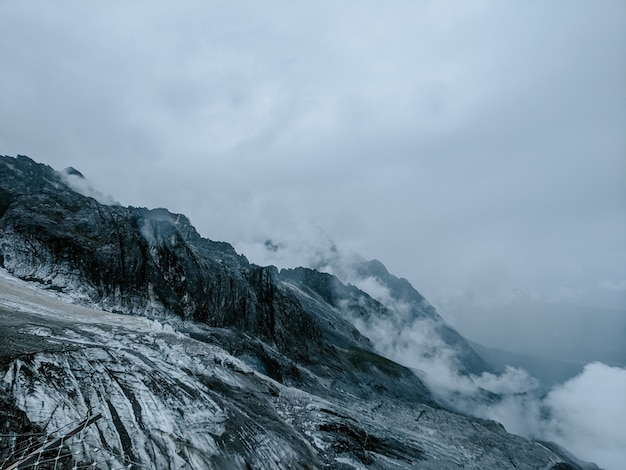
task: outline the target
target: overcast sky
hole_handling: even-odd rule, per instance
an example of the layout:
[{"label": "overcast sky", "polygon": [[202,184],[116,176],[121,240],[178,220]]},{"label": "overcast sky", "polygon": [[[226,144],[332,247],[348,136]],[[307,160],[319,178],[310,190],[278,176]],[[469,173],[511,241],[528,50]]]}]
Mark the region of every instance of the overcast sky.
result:
[{"label": "overcast sky", "polygon": [[1,1],[0,6],[0,154],[25,154],[58,170],[73,165],[98,188],[126,205],[164,207],[187,214],[203,236],[251,249],[268,238],[314,245],[318,237],[329,237],[341,248],[382,260],[393,273],[407,278],[446,316],[458,319],[467,305],[505,304],[518,297],[592,304],[606,298],[619,306],[626,290],[626,1],[347,1],[343,2],[231,1]]}]

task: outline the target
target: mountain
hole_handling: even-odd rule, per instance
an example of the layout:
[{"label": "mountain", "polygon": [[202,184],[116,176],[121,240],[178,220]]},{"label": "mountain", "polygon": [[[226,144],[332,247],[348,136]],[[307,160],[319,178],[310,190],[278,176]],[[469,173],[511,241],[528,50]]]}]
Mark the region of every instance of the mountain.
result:
[{"label": "mountain", "polygon": [[[563,362],[575,362],[585,364],[596,361],[619,367],[626,367],[626,309],[622,303],[622,308],[611,308],[595,306],[582,306],[571,303],[552,301],[540,301],[521,298],[504,306],[496,308],[481,308],[480,312],[483,324],[466,325],[460,324],[459,327],[478,342],[494,348],[519,353],[531,349],[535,355]],[[469,318],[473,310],[468,307]],[[484,328],[485,323],[491,328]],[[562,325],[569,325],[566,330]]]},{"label": "mountain", "polygon": [[[4,386],[0,392],[0,424],[7,435],[51,434],[98,412],[103,418],[83,430],[79,441],[64,441],[54,465],[94,465],[98,468],[437,468],[529,468],[562,469],[595,468],[576,461],[552,444],[532,441],[507,433],[500,424],[456,413],[445,406],[414,371],[380,355],[357,325],[390,323],[396,328],[426,320],[440,344],[455,350],[460,372],[468,374],[492,370],[457,332],[447,326],[425,299],[405,280],[394,277],[377,261],[359,263],[360,275],[385,287],[386,299],[378,299],[338,277],[309,268],[286,270],[254,265],[228,245],[201,237],[185,216],[158,209],[124,207],[94,191],[75,168],[59,172],[23,156],[0,158],[0,363]],[[5,463],[16,456],[7,454]]]},{"label": "mountain", "polygon": [[581,373],[587,363],[569,360],[556,359],[535,354],[525,354],[489,347],[470,341],[471,347],[492,364],[501,370],[505,370],[507,366],[518,367],[528,371],[535,378],[539,380],[543,386],[547,389],[563,383]]},{"label": "mountain", "polygon": [[[399,279],[388,272],[382,263],[376,260],[367,261],[353,260],[350,268],[353,272],[351,278],[355,281],[354,275],[370,284],[375,283],[377,289],[385,289],[385,298],[375,299],[364,291],[349,283],[344,285],[336,276],[306,268],[284,269],[279,272],[279,279],[285,284],[297,287],[306,294],[304,298],[296,291],[302,303],[314,308],[307,299],[318,295],[323,306],[331,305],[334,316],[339,311],[350,324],[357,324],[363,331],[382,330],[390,343],[387,349],[397,349],[402,340],[402,333],[417,328],[428,329],[428,333],[436,337],[442,348],[452,353],[453,367],[457,373],[466,375],[473,374],[479,375],[485,372],[495,372],[494,368],[475,352],[466,340],[455,330],[448,326],[431,305],[404,279]],[[415,365],[419,366],[419,357],[423,359],[434,354],[425,347],[412,349],[416,356]],[[318,318],[324,317],[318,311]],[[331,316],[331,323],[336,320]],[[388,353],[393,356],[393,350]]]}]

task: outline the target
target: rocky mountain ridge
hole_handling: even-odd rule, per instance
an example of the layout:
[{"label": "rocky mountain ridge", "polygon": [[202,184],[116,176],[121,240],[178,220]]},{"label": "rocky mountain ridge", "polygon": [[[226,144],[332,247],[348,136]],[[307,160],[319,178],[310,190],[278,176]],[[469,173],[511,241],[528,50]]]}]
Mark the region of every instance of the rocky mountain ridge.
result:
[{"label": "rocky mountain ridge", "polygon": [[[4,416],[23,411],[31,424],[45,428],[98,407],[107,417],[107,424],[98,425],[98,442],[123,461],[162,468],[506,468],[579,469],[578,464],[554,448],[507,434],[500,425],[446,411],[414,372],[379,355],[350,320],[393,315],[389,307],[336,277],[308,268],[281,270],[253,265],[228,244],[201,238],[185,216],[158,209],[105,205],[74,190],[63,174],[23,156],[0,158],[0,267],[9,275],[39,286],[36,294],[24,293],[27,286],[11,279],[4,288],[0,313],[3,334]],[[360,269],[384,283],[396,300],[408,305],[407,318],[436,318],[441,339],[456,351],[466,374],[491,370],[458,333],[448,327],[408,282],[392,277],[379,262],[367,262]],[[28,309],[19,299],[34,296]],[[58,303],[68,298],[84,307]],[[72,177],[83,178],[78,171],[70,169]],[[85,448],[83,459],[93,458]]]}]

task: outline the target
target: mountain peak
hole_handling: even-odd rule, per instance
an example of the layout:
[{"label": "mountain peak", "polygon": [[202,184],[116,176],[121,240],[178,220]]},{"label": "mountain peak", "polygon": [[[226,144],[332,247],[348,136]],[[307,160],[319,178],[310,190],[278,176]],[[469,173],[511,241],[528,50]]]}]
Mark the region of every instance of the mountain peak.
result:
[{"label": "mountain peak", "polygon": [[77,176],[84,179],[85,178],[83,174],[81,172],[70,166],[63,170],[63,173],[70,175]]}]

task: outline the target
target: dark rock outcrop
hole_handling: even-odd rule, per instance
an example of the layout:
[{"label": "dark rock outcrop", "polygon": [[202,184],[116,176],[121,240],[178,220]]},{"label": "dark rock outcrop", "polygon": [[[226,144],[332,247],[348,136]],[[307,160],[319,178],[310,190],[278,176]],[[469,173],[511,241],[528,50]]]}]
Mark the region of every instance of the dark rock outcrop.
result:
[{"label": "dark rock outcrop", "polygon": [[131,314],[154,315],[172,313],[183,319],[201,322],[213,326],[233,327],[252,334],[298,356],[307,357],[307,349],[319,344],[321,334],[315,323],[292,294],[282,289],[275,279],[275,269],[252,265],[227,243],[211,241],[200,236],[185,216],[164,210],[103,205],[72,190],[54,169],[22,156],[15,159],[3,157],[0,166],[0,254],[3,267],[18,277],[39,282],[51,289],[82,294],[92,302],[109,311]]}]

